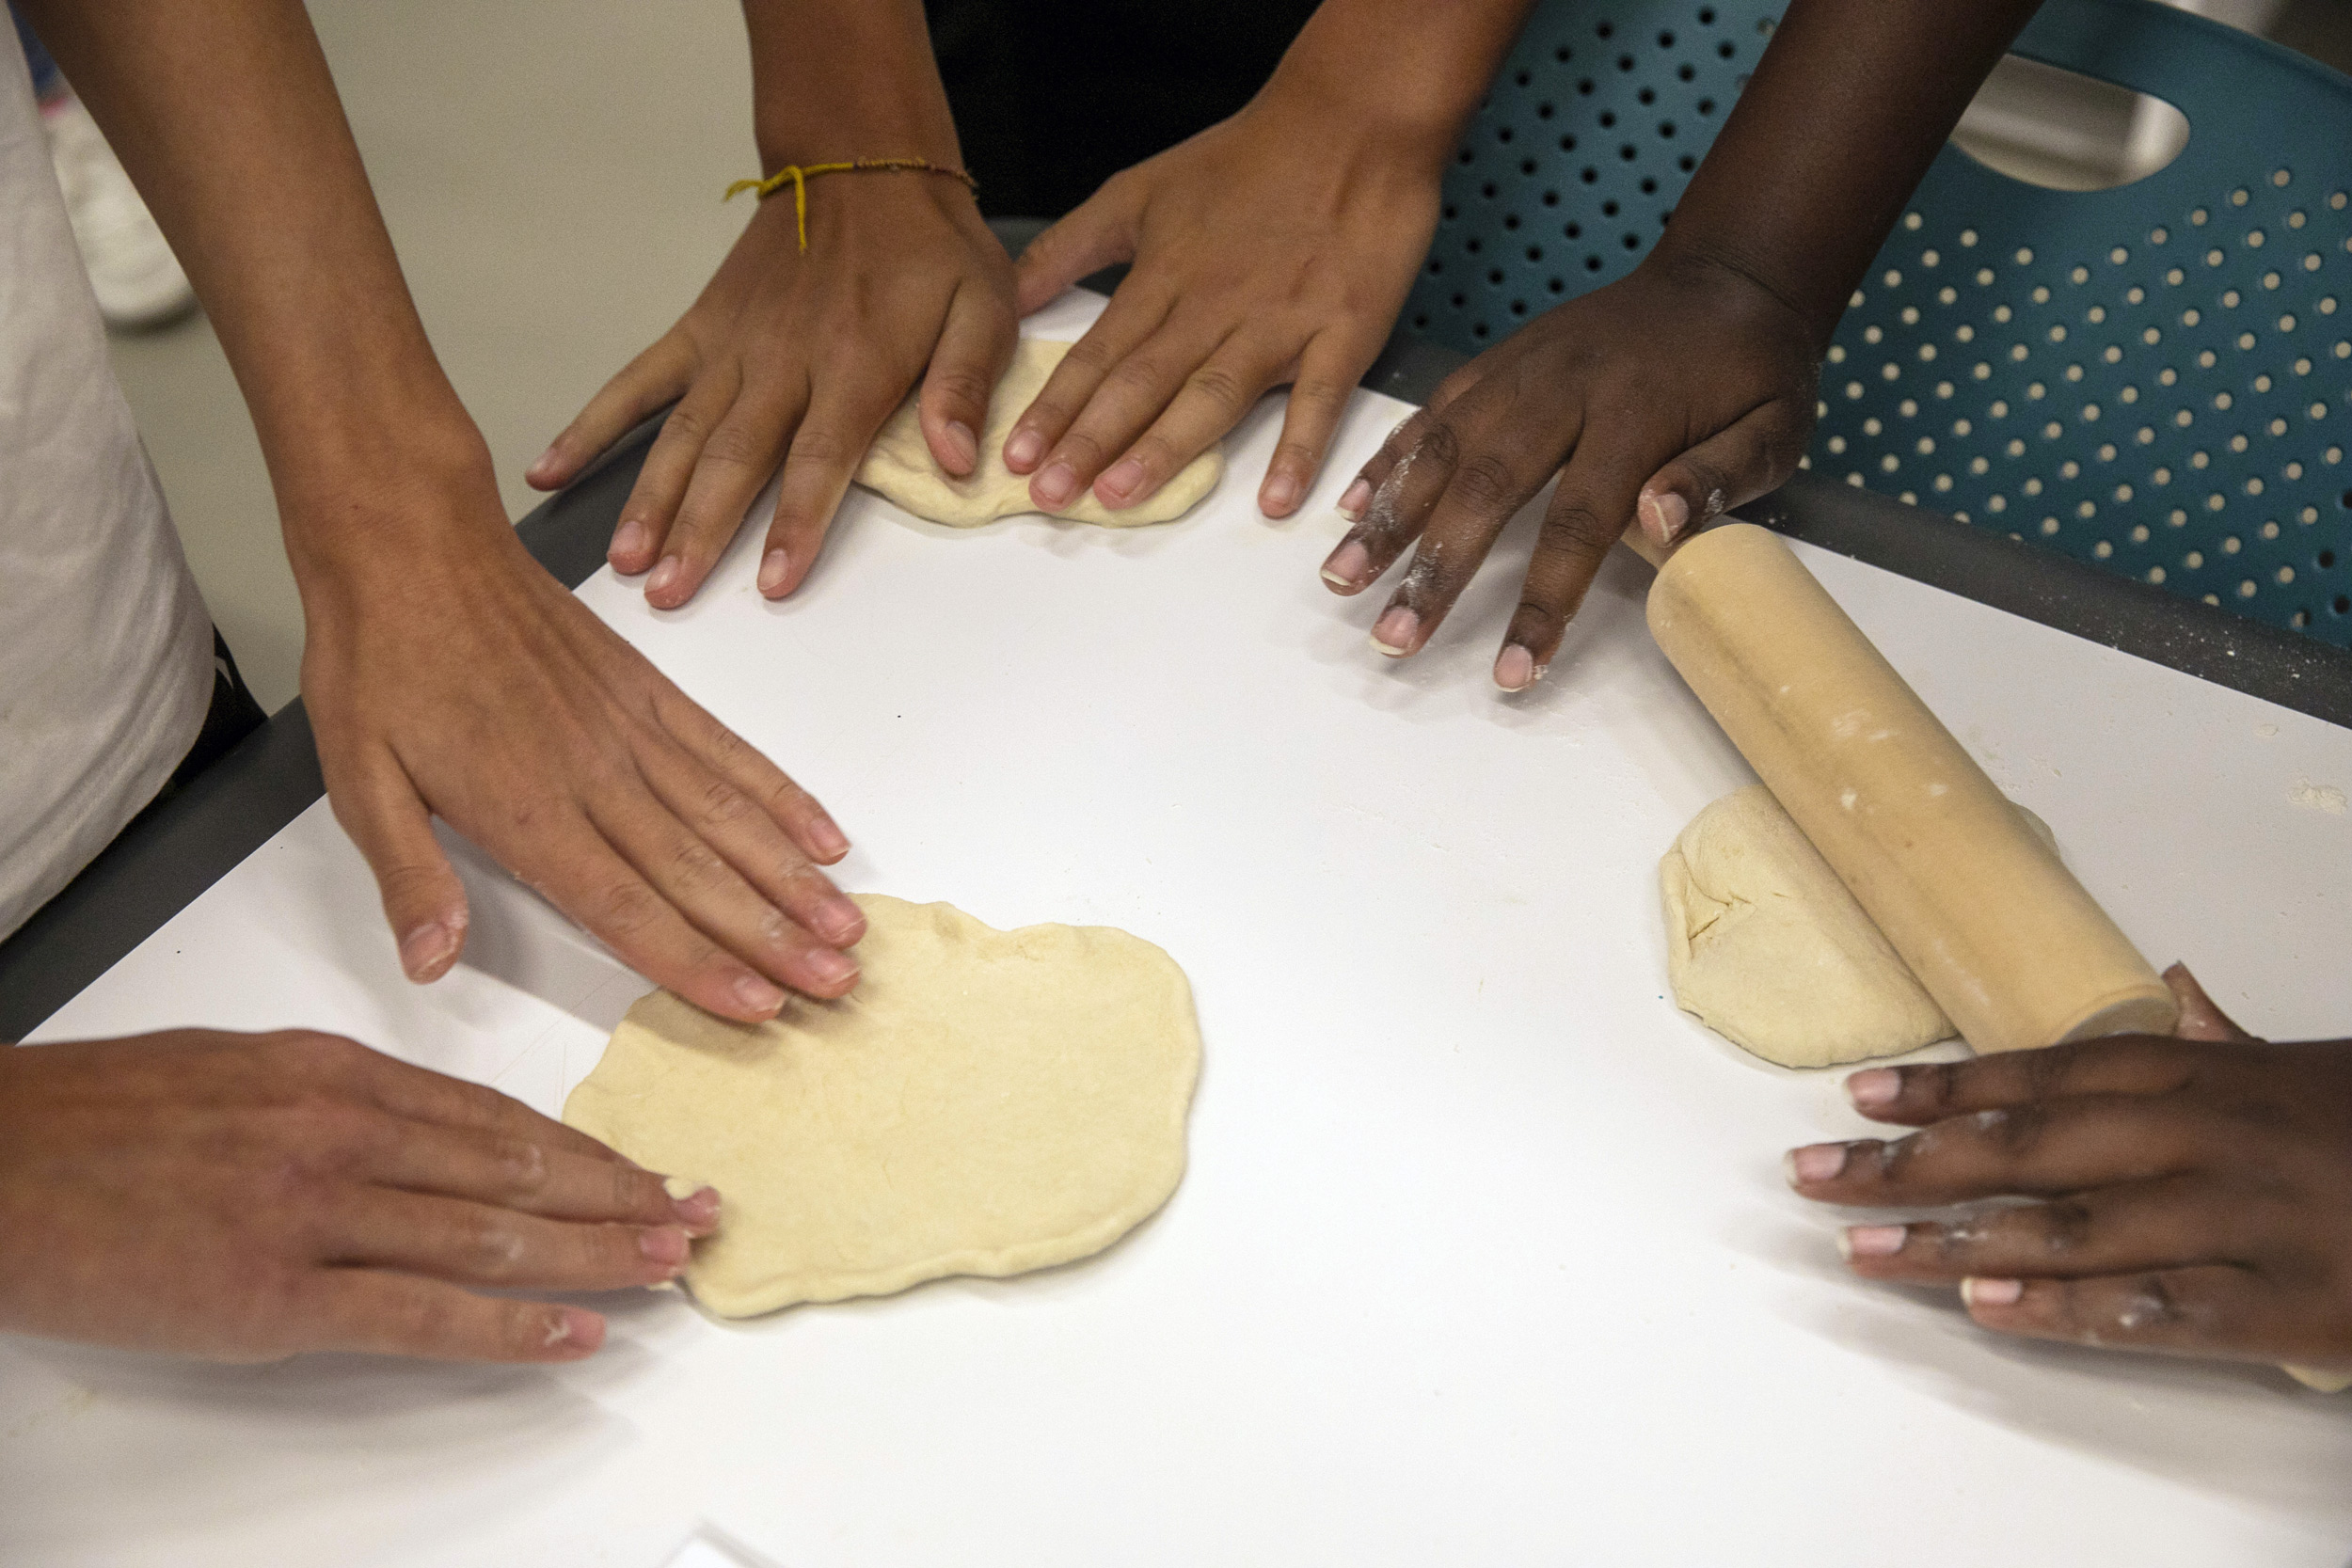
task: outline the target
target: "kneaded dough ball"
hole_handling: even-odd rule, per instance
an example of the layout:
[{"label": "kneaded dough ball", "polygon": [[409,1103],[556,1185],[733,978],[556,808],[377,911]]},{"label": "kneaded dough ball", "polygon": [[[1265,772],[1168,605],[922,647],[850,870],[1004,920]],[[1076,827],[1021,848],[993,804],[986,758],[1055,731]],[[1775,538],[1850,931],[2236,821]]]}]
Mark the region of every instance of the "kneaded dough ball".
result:
[{"label": "kneaded dough ball", "polygon": [[1670,977],[1677,1003],[1748,1052],[1783,1066],[1812,1069],[1903,1053],[1953,1035],[1953,1026],[1836,874],[1763,784],[1755,784],[1714,801],[1693,817],[1661,863]]},{"label": "kneaded dough ball", "polygon": [[[958,480],[938,467],[922,435],[915,399],[912,397],[886,421],[853,479],[916,517],[953,527],[978,527],[1003,516],[1040,512],[1028,494],[1029,477],[1011,473],[1001,453],[1014,422],[1043,387],[1071,344],[1023,339],[992,399],[987,428],[978,440],[978,462],[972,475]],[[1055,517],[1117,528],[1172,521],[1189,511],[1216,486],[1225,467],[1221,447],[1213,444],[1146,501],[1117,513],[1103,507],[1089,486]]]}]

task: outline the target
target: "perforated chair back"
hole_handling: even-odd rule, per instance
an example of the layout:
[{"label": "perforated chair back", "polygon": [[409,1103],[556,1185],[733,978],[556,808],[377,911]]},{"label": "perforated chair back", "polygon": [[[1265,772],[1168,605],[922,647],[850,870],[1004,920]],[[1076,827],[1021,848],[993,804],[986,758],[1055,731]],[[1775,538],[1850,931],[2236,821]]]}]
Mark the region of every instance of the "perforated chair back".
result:
[{"label": "perforated chair back", "polygon": [[1939,157],[1840,325],[1822,381],[1826,409],[1810,457],[1814,467],[2338,645],[2352,645],[2352,81],[2264,40],[2146,0],[2053,0],[2020,39],[2015,53],[2166,100],[2186,114],[2190,141],[2173,164],[2138,182],[2101,192],[2054,191],[2016,182],[1948,146]]},{"label": "perforated chair back", "polygon": [[1658,0],[1551,0],[1538,7],[1501,69],[1445,178],[1440,225],[1402,318],[1413,330],[1466,353],[1477,353],[1555,304],[1624,277],[1647,253],[1768,41],[1783,7],[1752,0],[1663,3]]},{"label": "perforated chair back", "polygon": [[[2265,41],[2146,0],[2048,0],[2014,52],[2168,101],[2189,119],[2188,147],[2158,174],[2109,191],[2056,191],[2019,182],[1947,146],[1840,325],[1822,380],[1822,418],[1808,462],[1817,469],[2330,642],[2352,647],[2352,82]],[[1535,310],[1622,275],[1647,249],[1770,31],[1772,8],[1590,3],[1545,6],[1515,49],[1446,182],[1446,219],[1406,313],[1409,325],[1468,351],[1486,347]],[[1699,65],[1717,41],[1732,48],[1713,74]]]}]

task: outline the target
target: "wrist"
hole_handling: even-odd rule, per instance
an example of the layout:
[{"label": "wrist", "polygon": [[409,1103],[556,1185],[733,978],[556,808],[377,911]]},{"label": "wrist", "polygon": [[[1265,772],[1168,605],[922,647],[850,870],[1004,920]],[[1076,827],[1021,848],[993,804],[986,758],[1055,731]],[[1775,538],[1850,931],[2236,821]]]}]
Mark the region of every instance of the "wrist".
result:
[{"label": "wrist", "polygon": [[1292,135],[1308,146],[1329,143],[1334,138],[1374,150],[1384,161],[1413,176],[1438,179],[1474,104],[1454,102],[1455,96],[1428,86],[1366,94],[1361,84],[1315,53],[1293,49],[1243,113],[1263,115],[1290,122]]},{"label": "wrist", "polygon": [[1641,264],[1642,268],[1667,279],[1683,283],[1706,283],[1745,296],[1755,310],[1779,319],[1786,328],[1802,335],[1816,358],[1824,353],[1844,308],[1841,295],[1836,309],[1823,309],[1815,299],[1820,291],[1799,287],[1777,275],[1769,259],[1737,244],[1715,244],[1705,236],[1679,234],[1671,227]]},{"label": "wrist", "polygon": [[308,610],[320,594],[333,594],[389,572],[413,575],[420,562],[483,546],[513,545],[487,444],[461,408],[435,411],[411,406],[386,416],[321,421],[287,451],[271,453],[271,471],[290,564]]}]

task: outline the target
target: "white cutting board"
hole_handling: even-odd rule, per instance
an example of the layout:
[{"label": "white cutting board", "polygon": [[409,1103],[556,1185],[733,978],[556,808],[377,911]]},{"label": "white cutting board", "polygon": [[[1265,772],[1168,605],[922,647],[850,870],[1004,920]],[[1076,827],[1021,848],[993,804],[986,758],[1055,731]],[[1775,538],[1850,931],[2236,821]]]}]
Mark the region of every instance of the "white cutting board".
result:
[{"label": "white cutting board", "polygon": [[[755,594],[755,526],[690,609],[659,615],[607,574],[580,593],[692,693],[818,792],[857,842],[845,885],[957,903],[991,923],[1113,923],[1164,944],[1193,977],[1207,1050],[1186,1182],[1165,1212],[1101,1259],[1021,1281],[960,1282],[723,1328],[668,1294],[614,1298],[609,1348],[564,1370],[447,1369],[342,1357],[232,1370],[0,1340],[0,1560],[61,1564],[661,1564],[702,1529],[784,1568],[882,1565],[1609,1563],[2330,1565],[2352,1557],[2352,1401],[2301,1393],[2278,1374],[2001,1342],[1973,1328],[1944,1295],[1858,1284],[1836,1264],[1828,1214],[1787,1194],[1776,1163],[1789,1144],[1860,1132],[1831,1078],[1773,1070],[1727,1047],[1667,1004],[1654,862],[1691,814],[1749,775],[1643,632],[1638,563],[1613,561],[1543,688],[1504,699],[1485,676],[1525,555],[1524,518],[1430,653],[1391,664],[1364,644],[1382,594],[1340,602],[1315,578],[1340,529],[1328,503],[1403,406],[1363,394],[1303,520],[1268,525],[1251,504],[1279,408],[1248,420],[1218,494],[1181,524],[1118,534],[1029,519],[967,533],[916,524],[855,493],[810,584],[787,606]],[[2280,1037],[2352,1032],[2352,817],[2321,807],[2352,782],[2352,734],[1809,548],[1805,559],[2004,785],[2054,826],[2073,864],[2153,958],[2187,958],[2245,1024]],[[555,1110],[641,983],[478,860],[469,964],[429,990],[401,981],[367,875],[322,804],[307,813],[49,1022],[47,1039],[178,1024],[332,1028]],[[1100,302],[1073,296],[1031,328],[1073,337]]]}]

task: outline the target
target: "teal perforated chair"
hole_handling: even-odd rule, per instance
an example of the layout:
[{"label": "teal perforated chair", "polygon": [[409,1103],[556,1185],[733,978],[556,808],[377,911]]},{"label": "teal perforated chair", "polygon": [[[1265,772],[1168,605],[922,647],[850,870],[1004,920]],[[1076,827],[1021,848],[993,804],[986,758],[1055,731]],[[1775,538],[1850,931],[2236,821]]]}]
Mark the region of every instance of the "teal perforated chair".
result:
[{"label": "teal perforated chair", "polygon": [[[1821,420],[1807,462],[1816,469],[2344,647],[2352,639],[2352,82],[2265,41],[2145,0],[2050,0],[2017,42],[2016,54],[2168,100],[2189,119],[2187,149],[2156,175],[2109,191],[2055,191],[2017,182],[1948,146],[1938,158],[1841,324],[1823,372]],[[1547,5],[1521,38],[1449,175],[1441,230],[1406,311],[1414,328],[1474,353],[1551,303],[1623,275],[1648,247],[1772,27],[1775,8],[1589,3]]]}]

